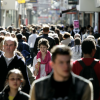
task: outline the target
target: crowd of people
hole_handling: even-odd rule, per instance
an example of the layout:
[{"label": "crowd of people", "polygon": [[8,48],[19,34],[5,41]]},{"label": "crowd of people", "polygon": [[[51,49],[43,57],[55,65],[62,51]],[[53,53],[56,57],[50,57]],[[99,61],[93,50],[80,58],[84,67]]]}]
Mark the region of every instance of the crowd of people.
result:
[{"label": "crowd of people", "polygon": [[86,27],[81,27],[80,25],[79,29],[74,29],[73,25],[67,26],[65,26],[61,24],[56,25],[48,24],[41,24],[37,25],[31,24],[33,25],[20,25],[20,28],[14,28],[14,26],[10,26],[7,28],[0,28],[0,67],[1,65],[0,74],[0,100],[23,100],[21,99],[30,100],[100,100],[100,45],[100,35],[97,31],[93,31],[93,28],[89,25]]}]

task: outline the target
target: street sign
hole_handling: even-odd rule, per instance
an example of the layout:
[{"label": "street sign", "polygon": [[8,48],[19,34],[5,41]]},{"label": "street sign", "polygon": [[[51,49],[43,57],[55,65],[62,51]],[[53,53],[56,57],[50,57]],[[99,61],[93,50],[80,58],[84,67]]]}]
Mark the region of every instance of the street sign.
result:
[{"label": "street sign", "polygon": [[25,0],[18,0],[18,3],[25,3]]},{"label": "street sign", "polygon": [[37,3],[37,0],[30,0],[29,3]]}]

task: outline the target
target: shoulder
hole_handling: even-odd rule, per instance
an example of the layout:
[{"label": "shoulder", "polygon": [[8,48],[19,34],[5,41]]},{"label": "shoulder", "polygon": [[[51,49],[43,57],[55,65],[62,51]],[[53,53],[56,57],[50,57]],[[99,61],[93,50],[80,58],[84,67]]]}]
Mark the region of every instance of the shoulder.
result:
[{"label": "shoulder", "polygon": [[93,88],[92,85],[92,83],[88,80],[80,76],[73,73],[73,75],[75,78],[75,85],[76,83],[78,88],[78,83],[79,83],[82,85],[79,87],[84,88],[84,86],[89,86],[89,88]]},{"label": "shoulder", "polygon": [[41,83],[45,83],[46,84],[50,78],[50,75],[48,75],[48,76],[40,78],[40,79],[34,81],[34,84],[40,86]]},{"label": "shoulder", "polygon": [[27,100],[31,97],[29,95],[21,91],[19,91],[20,96],[24,99],[28,99]]},{"label": "shoulder", "polygon": [[24,65],[25,62],[22,57],[17,54],[16,54],[14,58],[17,62],[18,61],[20,62],[16,64],[18,64],[21,63],[19,64],[23,63]]}]

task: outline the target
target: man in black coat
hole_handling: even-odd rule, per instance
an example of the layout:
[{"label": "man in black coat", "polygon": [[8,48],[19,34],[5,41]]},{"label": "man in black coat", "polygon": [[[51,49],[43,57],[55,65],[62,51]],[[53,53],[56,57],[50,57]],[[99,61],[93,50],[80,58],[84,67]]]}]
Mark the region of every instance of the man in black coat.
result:
[{"label": "man in black coat", "polygon": [[48,40],[49,42],[50,47],[49,50],[51,50],[51,49],[55,44],[55,42],[53,38],[49,36],[48,37],[49,30],[49,26],[48,25],[44,25],[43,28],[43,35],[36,38],[35,44],[34,47],[34,51],[36,55],[38,51],[37,47],[38,49],[38,41],[42,38],[44,38]]},{"label": "man in black coat", "polygon": [[45,77],[39,79],[33,82],[32,87],[30,93],[30,99],[28,100],[93,100],[93,87],[91,82],[82,77],[78,76],[71,72],[72,65],[71,62],[71,53],[70,48],[64,45],[58,45],[52,48],[54,49],[51,50],[52,54],[52,62],[51,60],[50,64],[53,69],[53,72],[49,75]]},{"label": "man in black coat", "polygon": [[6,37],[4,41],[4,54],[3,52],[0,56],[0,63],[1,61],[0,66],[1,66],[0,73],[0,91],[2,91],[4,87],[6,79],[6,77],[9,71],[10,70],[15,68],[20,70],[22,73],[26,83],[22,90],[24,92],[29,93],[30,87],[29,79],[27,73],[27,69],[25,63],[22,59],[22,57],[17,54],[15,50],[17,47],[18,43],[16,39],[11,37]]},{"label": "man in black coat", "polygon": [[26,36],[27,40],[28,43],[28,40],[30,33],[28,32],[26,27],[24,25],[22,35]]}]

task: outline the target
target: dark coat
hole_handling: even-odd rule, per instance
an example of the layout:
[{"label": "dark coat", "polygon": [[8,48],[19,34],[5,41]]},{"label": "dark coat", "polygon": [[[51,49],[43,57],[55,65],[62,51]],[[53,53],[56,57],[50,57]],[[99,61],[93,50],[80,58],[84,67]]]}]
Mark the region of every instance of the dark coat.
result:
[{"label": "dark coat", "polygon": [[94,56],[94,58],[99,59],[100,59],[100,47],[98,46],[96,46],[96,52]]},{"label": "dark coat", "polygon": [[29,52],[30,54],[30,49],[29,44],[25,42],[21,39],[18,39],[18,49],[17,47],[18,51],[22,52],[22,50],[25,50]]},{"label": "dark coat", "polygon": [[[91,82],[82,77],[76,75],[72,73],[72,80],[71,78],[72,82],[70,84],[69,97],[68,95],[69,99],[67,100],[93,100],[91,99],[93,90],[91,89],[93,88]],[[35,84],[31,86],[33,86],[32,89],[31,93],[34,93],[30,95],[32,99],[30,100],[52,100],[53,97],[55,93],[55,90],[52,86],[53,83],[52,82],[53,74],[50,75],[37,80],[32,84]],[[64,92],[63,90],[62,92]]]},{"label": "dark coat", "polygon": [[0,68],[1,66],[0,73],[0,91],[2,91],[3,90],[6,79],[6,77],[9,71],[15,68],[20,70],[21,71],[26,82],[26,83],[22,90],[23,91],[27,93],[29,93],[30,87],[29,79],[27,73],[27,69],[25,63],[22,59],[21,57],[16,54],[14,58],[9,65],[8,67],[5,60],[5,59],[2,53],[0,56]]},{"label": "dark coat", "polygon": [[30,35],[30,33],[26,31],[25,33],[23,32],[22,31],[22,35],[26,36],[28,42],[28,39]]},{"label": "dark coat", "polygon": [[[21,91],[18,91],[16,95],[13,100],[29,100],[29,95]],[[8,92],[10,91],[6,90],[2,92],[0,92],[0,100],[9,100],[8,97],[9,97]]]},{"label": "dark coat", "polygon": [[54,39],[51,37],[47,35],[49,34],[44,34],[41,36],[37,37],[34,45],[34,51],[36,55],[38,51],[37,49],[38,47],[37,48],[38,44],[38,41],[42,38],[44,38],[48,40],[49,42],[50,48],[49,49],[50,51],[52,47],[56,45]]}]

